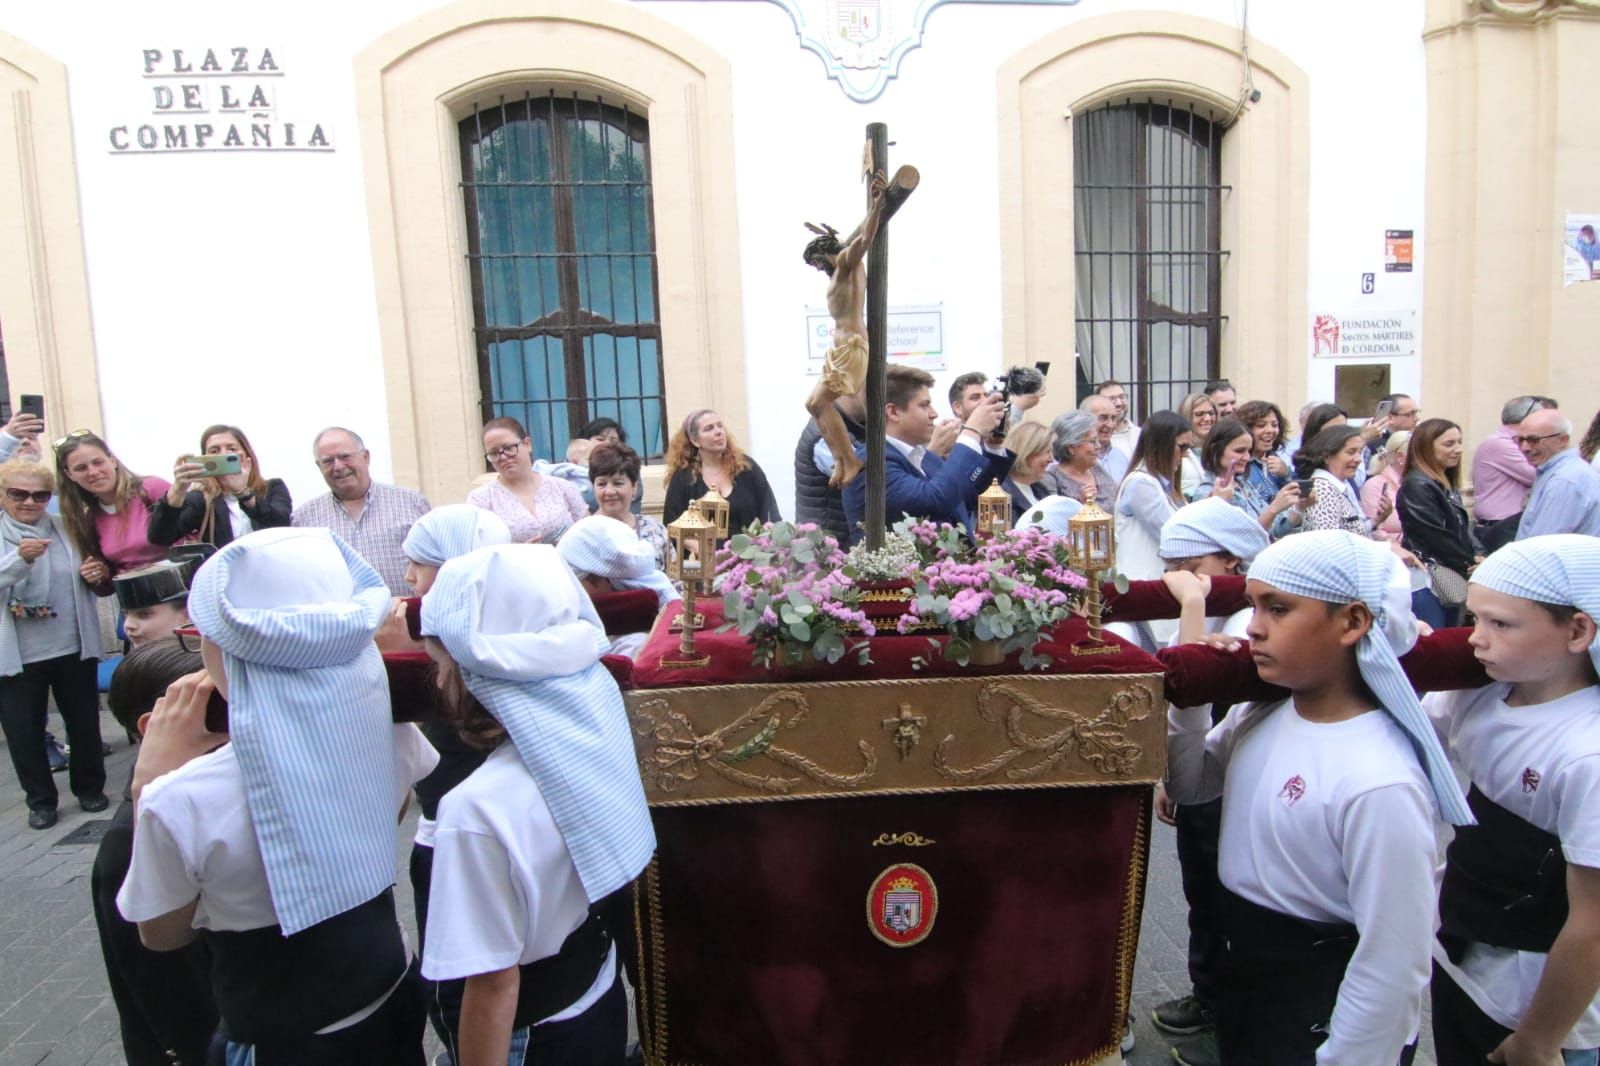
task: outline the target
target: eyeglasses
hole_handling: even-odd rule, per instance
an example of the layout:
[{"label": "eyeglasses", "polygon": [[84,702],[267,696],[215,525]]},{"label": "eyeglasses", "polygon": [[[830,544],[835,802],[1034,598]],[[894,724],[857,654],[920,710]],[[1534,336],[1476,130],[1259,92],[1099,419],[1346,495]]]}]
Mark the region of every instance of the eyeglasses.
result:
[{"label": "eyeglasses", "polygon": [[1541,435],[1531,435],[1515,436],[1511,439],[1518,445],[1535,445],[1544,440],[1567,435],[1568,434],[1557,432]]},{"label": "eyeglasses", "polygon": [[74,430],[63,436],[55,439],[52,446],[55,450],[59,451],[67,444],[72,441],[85,438],[90,438],[94,436],[93,431],[86,429]]},{"label": "eyeglasses", "polygon": [[336,455],[321,457],[316,460],[318,466],[324,470],[331,470],[334,465],[348,465],[354,457],[354,453],[341,453]]},{"label": "eyeglasses", "polygon": [[31,499],[34,503],[46,505],[53,495],[53,491],[49,490],[33,491],[24,490],[19,488],[6,488],[6,494],[8,498],[18,503],[25,502]]},{"label": "eyeglasses", "polygon": [[484,457],[490,462],[495,462],[502,458],[513,458],[518,454],[522,442],[514,442],[498,448],[487,451]]},{"label": "eyeglasses", "polygon": [[189,653],[198,653],[201,649],[201,638],[198,629],[192,626],[175,628],[173,632],[182,650]]}]

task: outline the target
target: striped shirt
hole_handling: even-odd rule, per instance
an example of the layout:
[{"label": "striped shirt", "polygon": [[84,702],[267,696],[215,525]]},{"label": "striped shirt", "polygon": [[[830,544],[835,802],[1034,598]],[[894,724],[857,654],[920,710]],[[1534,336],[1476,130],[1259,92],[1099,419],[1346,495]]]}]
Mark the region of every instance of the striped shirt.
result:
[{"label": "striped shirt", "polygon": [[341,502],[328,493],[300,505],[292,515],[292,526],[327,528],[355,549],[381,576],[392,595],[404,597],[412,594],[404,576],[408,563],[401,546],[413,523],[432,507],[420,492],[374,481],[369,487],[360,516],[353,519]]}]

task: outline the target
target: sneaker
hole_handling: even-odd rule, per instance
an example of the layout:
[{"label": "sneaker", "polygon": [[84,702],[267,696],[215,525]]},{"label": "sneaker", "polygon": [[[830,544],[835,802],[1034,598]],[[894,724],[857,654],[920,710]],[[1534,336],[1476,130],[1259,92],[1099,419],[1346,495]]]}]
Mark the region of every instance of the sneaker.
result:
[{"label": "sneaker", "polygon": [[1152,1013],[1152,1023],[1163,1032],[1175,1035],[1194,1035],[1211,1029],[1215,1023],[1212,1013],[1193,994],[1157,1005]]},{"label": "sneaker", "polygon": [[58,819],[57,811],[53,808],[47,809],[29,809],[28,820],[29,829],[40,830],[47,829],[55,825]]},{"label": "sneaker", "polygon": [[1120,1051],[1124,1054],[1131,1052],[1135,1046],[1135,1035],[1133,1030],[1134,1016],[1130,1013],[1125,1023],[1125,1029],[1120,1044]]},{"label": "sneaker", "polygon": [[69,761],[66,753],[53,735],[47,732],[45,736],[45,749],[51,773],[65,772],[69,766]]},{"label": "sneaker", "polygon": [[1173,1061],[1181,1066],[1221,1066],[1221,1057],[1214,1030],[1201,1033],[1196,1039],[1185,1042],[1182,1046],[1173,1048],[1171,1053]]}]

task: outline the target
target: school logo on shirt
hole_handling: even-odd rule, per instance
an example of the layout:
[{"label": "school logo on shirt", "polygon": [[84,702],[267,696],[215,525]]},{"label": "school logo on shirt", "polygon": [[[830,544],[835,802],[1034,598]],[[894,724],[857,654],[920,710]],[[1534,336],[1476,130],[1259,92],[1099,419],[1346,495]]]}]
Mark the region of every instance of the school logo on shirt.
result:
[{"label": "school logo on shirt", "polygon": [[873,882],[867,895],[867,916],[869,928],[878,939],[893,947],[907,947],[921,942],[931,932],[938,910],[938,892],[928,872],[920,866],[909,863],[899,863],[885,869]]},{"label": "school logo on shirt", "polygon": [[1522,788],[1524,792],[1530,794],[1536,792],[1542,780],[1540,773],[1530,767],[1524,770],[1521,778]]},{"label": "school logo on shirt", "polygon": [[1294,775],[1286,781],[1278,794],[1278,798],[1284,801],[1286,806],[1292,807],[1304,796],[1306,789],[1306,783],[1301,775]]}]

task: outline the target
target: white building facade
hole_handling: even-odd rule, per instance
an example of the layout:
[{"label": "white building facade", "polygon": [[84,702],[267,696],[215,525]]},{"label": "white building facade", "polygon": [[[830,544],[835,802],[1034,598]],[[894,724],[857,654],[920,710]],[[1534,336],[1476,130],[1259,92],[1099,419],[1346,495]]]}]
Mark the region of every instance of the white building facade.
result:
[{"label": "white building facade", "polygon": [[1506,398],[1525,391],[1555,394],[1582,427],[1599,404],[1600,284],[1562,285],[1564,219],[1600,209],[1600,125],[1591,108],[1600,19],[1594,0],[1255,0],[1042,0],[583,0],[132,5],[67,2],[0,5],[0,328],[11,395],[43,391],[52,433],[98,427],[133,469],[164,475],[210,422],[234,422],[250,432],[267,475],[285,477],[298,500],[324,491],[310,458],[311,435],[329,423],[356,428],[374,451],[374,473],[454,502],[484,468],[478,431],[486,412],[518,415],[550,455],[592,414],[619,416],[647,453],[693,408],[714,407],[767,472],[787,512],[824,279],[800,261],[808,220],[851,229],[864,209],[861,162],[865,125],[887,123],[891,164],[915,164],[923,183],[892,224],[889,300],[912,356],[945,385],[960,372],[1050,361],[1045,417],[1076,402],[1076,377],[1132,379],[1143,411],[1166,407],[1212,375],[1292,412],[1310,398],[1364,403],[1386,391],[1408,392],[1481,439]]}]

